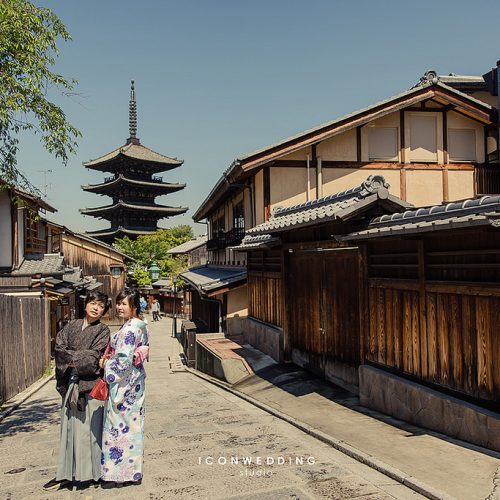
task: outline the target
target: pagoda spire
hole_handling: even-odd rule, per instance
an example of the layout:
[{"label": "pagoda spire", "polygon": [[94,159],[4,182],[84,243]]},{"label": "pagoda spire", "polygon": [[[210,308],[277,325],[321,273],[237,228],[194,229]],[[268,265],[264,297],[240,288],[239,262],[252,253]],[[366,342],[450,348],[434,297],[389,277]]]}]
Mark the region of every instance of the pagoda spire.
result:
[{"label": "pagoda spire", "polygon": [[131,88],[129,106],[129,137],[126,144],[140,144],[140,142],[136,135],[137,133],[137,110],[135,97],[134,80],[131,80]]}]

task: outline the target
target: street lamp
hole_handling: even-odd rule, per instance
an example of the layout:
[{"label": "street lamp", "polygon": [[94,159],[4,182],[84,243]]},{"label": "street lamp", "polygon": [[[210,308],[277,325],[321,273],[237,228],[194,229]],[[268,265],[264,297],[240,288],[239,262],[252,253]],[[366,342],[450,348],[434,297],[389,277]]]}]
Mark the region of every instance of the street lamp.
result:
[{"label": "street lamp", "polygon": [[172,333],[172,337],[175,338],[177,337],[176,311],[176,307],[177,285],[177,277],[175,274],[172,281],[173,285],[173,295],[174,293],[173,302],[173,314]]},{"label": "street lamp", "polygon": [[148,272],[153,283],[159,279],[161,269],[160,268],[156,263],[157,262],[153,262],[149,268],[148,267]]}]

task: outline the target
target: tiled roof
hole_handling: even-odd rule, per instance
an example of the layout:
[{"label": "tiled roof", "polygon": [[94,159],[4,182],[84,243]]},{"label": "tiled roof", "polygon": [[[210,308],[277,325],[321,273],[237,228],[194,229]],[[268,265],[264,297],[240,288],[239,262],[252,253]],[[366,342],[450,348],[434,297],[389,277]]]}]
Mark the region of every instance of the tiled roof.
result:
[{"label": "tiled roof", "polygon": [[259,234],[257,235],[246,235],[243,239],[240,245],[231,248],[238,251],[245,250],[249,250],[268,249],[278,245],[281,243],[281,239],[278,237],[274,237],[269,234]]},{"label": "tiled roof", "polygon": [[66,267],[64,263],[64,258],[58,254],[33,254],[23,260],[18,270],[12,272],[13,275],[38,275],[47,276],[62,275],[66,272]]},{"label": "tiled roof", "polygon": [[190,269],[180,274],[187,282],[191,284],[201,292],[212,292],[229,285],[246,279],[246,268],[233,266],[229,267],[223,267],[206,265]]},{"label": "tiled roof", "polygon": [[158,204],[150,205],[134,203],[129,203],[121,201],[112,205],[84,209],[80,209],[80,213],[88,215],[103,212],[109,212],[114,210],[117,208],[125,208],[133,210],[143,211],[150,212],[159,212],[174,215],[185,213],[188,209],[187,207],[174,207],[159,205]]},{"label": "tiled roof", "polygon": [[174,247],[167,251],[168,254],[184,254],[189,252],[206,244],[208,239],[206,234],[193,239]]},{"label": "tiled roof", "polygon": [[274,211],[269,220],[248,230],[247,235],[277,233],[329,221],[338,220],[346,220],[363,211],[378,200],[383,200],[393,208],[398,209],[410,207],[411,205],[388,193],[389,186],[382,175],[372,175],[359,186],[351,189],[287,208],[279,208]]},{"label": "tiled roof", "polygon": [[488,104],[445,84],[443,81],[440,81],[440,77],[436,77],[435,81],[431,80],[421,83],[401,93],[375,103],[367,107],[363,108],[342,116],[333,120],[291,136],[283,140],[239,157],[238,160],[241,161],[270,149],[277,147],[293,140],[336,124],[367,112],[375,108],[383,106],[388,104],[395,100],[409,96],[419,90],[436,86],[448,91],[485,108],[491,110],[493,107]]},{"label": "tiled roof", "polygon": [[140,144],[129,143],[106,154],[96,159],[84,163],[84,167],[92,167],[97,165],[117,158],[120,154],[129,158],[148,162],[161,163],[169,165],[180,166],[183,162],[183,161],[160,154]]},{"label": "tiled roof", "polygon": [[82,189],[88,191],[106,191],[110,188],[116,187],[122,184],[132,185],[133,186],[153,188],[164,191],[173,192],[178,191],[186,187],[186,184],[182,183],[167,183],[151,181],[146,181],[135,179],[126,178],[122,173],[114,179],[110,181],[98,184],[88,185],[81,185]]},{"label": "tiled roof", "polygon": [[371,222],[366,230],[354,232],[342,238],[342,240],[349,241],[402,234],[408,234],[429,231],[449,229],[460,227],[478,225],[491,225],[496,227],[500,225],[500,196],[484,196],[480,198],[416,209],[390,215],[385,215],[376,218]]},{"label": "tiled roof", "polygon": [[[318,142],[314,136],[326,130],[331,129],[327,134],[322,134],[321,141],[338,134],[338,130],[347,131],[346,125],[354,127],[368,122],[374,118],[370,113],[375,113],[378,108],[382,108],[396,101],[411,98],[413,94],[417,94],[426,89],[441,89],[470,103],[486,112],[490,113],[495,109],[488,104],[448,85],[437,76],[435,78],[430,78],[401,93],[375,103],[371,105],[317,126],[303,131],[280,141],[243,155],[235,159],[222,175],[195,213],[192,218],[197,221],[205,217],[212,198],[220,196],[220,192],[225,192],[230,186],[229,178],[243,165],[249,162],[251,158],[276,150],[277,152],[272,159],[278,159],[280,155],[287,154],[294,151],[285,149],[287,145],[311,136],[310,144]],[[302,142],[297,148],[305,147]],[[254,167],[261,164],[257,162]],[[262,162],[268,162],[269,158]],[[423,95],[422,99],[427,98]]]}]

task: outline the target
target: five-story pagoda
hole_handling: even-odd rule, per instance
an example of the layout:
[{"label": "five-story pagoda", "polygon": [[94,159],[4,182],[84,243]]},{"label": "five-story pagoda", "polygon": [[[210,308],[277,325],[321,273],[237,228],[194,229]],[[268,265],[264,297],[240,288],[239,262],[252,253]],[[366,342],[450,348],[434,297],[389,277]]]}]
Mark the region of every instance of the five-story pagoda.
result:
[{"label": "five-story pagoda", "polygon": [[108,220],[111,224],[111,228],[85,233],[107,243],[112,243],[115,238],[126,236],[133,238],[156,231],[158,221],[163,218],[185,213],[187,208],[166,206],[155,203],[155,197],[182,190],[186,184],[176,183],[166,183],[156,174],[174,169],[182,165],[183,161],[160,154],[142,145],[137,137],[137,114],[134,85],[132,80],[129,108],[129,127],[130,135],[125,145],[97,159],[84,163],[85,168],[112,173],[112,177],[108,177],[100,184],[82,186],[82,190],[112,197],[112,203],[102,207],[79,209],[82,214]]}]

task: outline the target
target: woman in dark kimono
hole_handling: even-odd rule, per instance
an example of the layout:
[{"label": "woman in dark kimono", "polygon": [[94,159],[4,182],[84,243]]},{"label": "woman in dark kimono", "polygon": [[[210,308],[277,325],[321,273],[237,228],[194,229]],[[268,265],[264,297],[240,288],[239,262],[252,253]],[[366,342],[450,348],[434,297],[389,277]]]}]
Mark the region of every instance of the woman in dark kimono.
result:
[{"label": "woman in dark kimono", "polygon": [[87,294],[85,301],[85,318],[71,321],[57,334],[55,352],[57,389],[62,397],[61,422],[61,437],[57,473],[56,478],[43,485],[47,489],[54,488],[68,482],[78,483],[97,482],[101,474],[101,442],[104,406],[104,402],[93,399],[89,395],[100,374],[99,361],[109,341],[110,329],[99,321],[109,307],[107,295],[94,291]]}]

